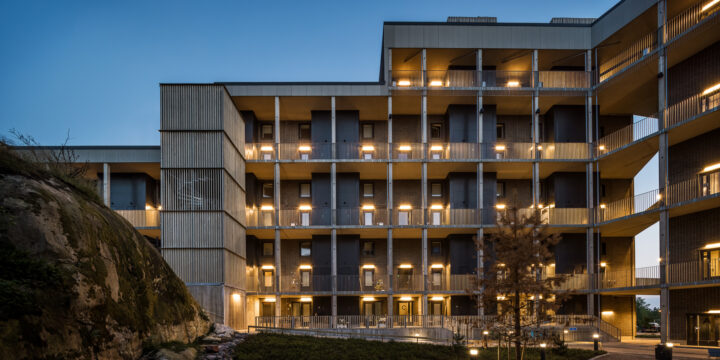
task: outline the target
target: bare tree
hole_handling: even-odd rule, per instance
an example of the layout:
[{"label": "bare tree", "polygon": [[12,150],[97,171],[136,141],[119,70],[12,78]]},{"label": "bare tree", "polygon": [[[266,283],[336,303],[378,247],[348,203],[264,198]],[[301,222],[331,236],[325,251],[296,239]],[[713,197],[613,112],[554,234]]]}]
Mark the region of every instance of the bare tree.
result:
[{"label": "bare tree", "polygon": [[497,231],[482,239],[475,239],[477,249],[483,253],[485,264],[471,286],[471,294],[476,297],[478,306],[483,306],[487,309],[497,309],[497,315],[492,327],[493,332],[498,335],[498,347],[501,342],[514,343],[516,351],[516,359],[522,359],[524,346],[531,340],[530,333],[531,328],[537,330],[548,314],[556,309],[561,300],[562,294],[554,290],[563,281],[563,277],[549,276],[544,269],[554,263],[552,247],[560,241],[557,235],[548,233],[539,209],[521,209],[514,204],[498,212]]},{"label": "bare tree", "polygon": [[[88,169],[88,163],[81,164],[77,162],[78,156],[69,145],[70,139],[70,134],[69,129],[63,143],[56,147],[46,147],[42,146],[30,135],[23,134],[15,129],[11,129],[10,132],[23,147],[19,154],[27,160],[36,164],[42,164],[46,169],[55,174],[70,179],[83,179]],[[13,141],[6,139],[2,141],[11,146],[15,145]]]}]

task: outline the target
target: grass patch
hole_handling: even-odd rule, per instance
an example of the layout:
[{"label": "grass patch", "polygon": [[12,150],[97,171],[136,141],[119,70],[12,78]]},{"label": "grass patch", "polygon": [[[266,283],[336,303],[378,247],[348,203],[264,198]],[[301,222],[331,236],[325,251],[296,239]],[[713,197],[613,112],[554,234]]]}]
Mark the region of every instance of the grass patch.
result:
[{"label": "grass patch", "polygon": [[[356,339],[330,339],[305,336],[280,335],[276,334],[256,334],[248,337],[246,341],[237,346],[234,359],[243,360],[282,359],[305,360],[319,360],[332,359],[345,360],[356,359],[360,360],[387,359],[478,359],[497,360],[497,349],[481,350],[478,357],[470,357],[467,349],[462,348],[458,349],[448,346],[394,342],[386,343]],[[604,353],[578,349],[568,349],[564,355],[554,354],[551,349],[547,351],[547,360],[558,359],[585,360]],[[528,349],[523,359],[540,359],[540,353],[534,349]],[[501,354],[501,359],[507,359],[507,354],[504,350]]]}]

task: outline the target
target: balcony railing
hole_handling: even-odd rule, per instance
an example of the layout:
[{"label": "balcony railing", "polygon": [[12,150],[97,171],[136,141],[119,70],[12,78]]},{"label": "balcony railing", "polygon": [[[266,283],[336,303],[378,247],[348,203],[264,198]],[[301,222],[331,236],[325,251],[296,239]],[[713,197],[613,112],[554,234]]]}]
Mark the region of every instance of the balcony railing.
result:
[{"label": "balcony railing", "polygon": [[427,147],[427,159],[432,160],[456,160],[479,159],[480,157],[479,148],[477,143],[430,143]]},{"label": "balcony railing", "polygon": [[398,87],[420,87],[424,86],[423,77],[423,72],[420,70],[391,70],[391,86]]},{"label": "balcony railing", "polygon": [[484,143],[480,144],[482,153],[484,159],[494,159],[498,160],[505,159],[533,159],[536,157],[534,143],[528,143],[516,142],[514,143],[498,142],[494,144]]},{"label": "balcony railing", "polygon": [[395,275],[394,280],[393,286],[395,291],[424,291],[424,277],[421,275]]},{"label": "balcony railing", "polygon": [[[419,70],[393,70],[391,76],[391,86],[399,88],[409,88],[426,87],[430,89],[437,88],[464,88],[479,87],[502,88],[530,88],[534,87],[567,89],[572,88],[589,88],[591,84],[591,73],[583,71],[521,71],[487,70],[481,71],[482,80],[478,84],[478,72],[474,70],[429,70],[425,71],[426,80],[423,80],[423,72]],[[538,83],[534,84],[534,76],[537,72]]]},{"label": "balcony railing", "polygon": [[625,69],[639,60],[647,56],[655,50],[657,46],[657,35],[655,32],[651,32],[638,40],[623,50],[606,61],[600,64],[599,82],[602,82]]},{"label": "balcony railing", "polygon": [[159,214],[159,210],[114,210],[129,222],[133,227],[140,228],[156,228],[160,226]]},{"label": "balcony railing", "polygon": [[691,97],[673,105],[667,108],[665,114],[665,127],[671,127],[706,112],[717,110],[720,106],[720,90],[712,93],[704,95],[700,94]]},{"label": "balcony railing", "polygon": [[541,159],[589,159],[589,151],[588,144],[584,143],[543,143],[537,147],[539,155]]},{"label": "balcony railing", "polygon": [[299,273],[292,275],[285,275],[281,276],[281,292],[332,292],[332,275],[310,275],[305,279],[300,271]]},{"label": "balcony railing", "polygon": [[720,9],[720,4],[715,4],[712,6],[704,8],[711,3],[709,0],[704,2],[700,2],[690,7],[671,19],[667,21],[666,28],[667,40],[669,41],[680,35],[687,30]]},{"label": "balcony railing", "polygon": [[307,160],[332,159],[332,143],[281,143],[278,145],[279,151],[279,160]]},{"label": "balcony railing", "polygon": [[482,70],[482,87],[489,87],[514,88],[529,88],[533,87],[533,71],[513,71],[491,70]]},{"label": "balcony railing", "polygon": [[618,270],[603,271],[597,275],[598,277],[597,287],[601,289],[626,288],[631,287],[656,286],[660,284],[660,266],[650,266],[652,267],[633,268]]},{"label": "balcony railing", "polygon": [[539,82],[538,86],[545,88],[589,88],[591,84],[591,73],[583,71],[539,71],[538,73]]},{"label": "balcony railing", "polygon": [[318,207],[307,210],[295,209],[281,209],[279,213],[280,223],[279,225],[285,227],[321,226],[329,226],[332,222],[332,210],[328,207]]},{"label": "balcony railing", "polygon": [[428,70],[426,73],[428,86],[431,88],[442,87],[448,88],[451,87],[477,87],[477,72],[474,70]]},{"label": "balcony railing", "polygon": [[276,288],[274,272],[272,277],[266,279],[262,271],[258,271],[258,273],[252,274],[246,277],[247,281],[246,286],[247,290],[252,292],[256,292],[260,294],[271,294],[276,292]]},{"label": "balcony railing", "polygon": [[272,210],[263,210],[262,208],[252,207],[248,207],[246,210],[246,226],[251,227],[271,227],[275,225],[275,212]]},{"label": "balcony railing", "polygon": [[674,205],[685,202],[719,194],[720,192],[720,171],[717,171],[705,174],[696,179],[690,179],[669,185],[667,189],[667,199],[669,205]]},{"label": "balcony railing", "polygon": [[700,260],[672,263],[668,264],[668,283],[673,284],[684,284],[708,281],[715,281],[720,283],[720,259],[706,259],[704,260]]},{"label": "balcony railing", "polygon": [[393,159],[400,160],[420,160],[424,159],[424,145],[421,143],[392,143],[393,148],[392,152],[393,156]]},{"label": "balcony railing", "polygon": [[[541,219],[545,224],[552,225],[582,225],[588,223],[588,208],[564,208],[546,207],[540,210]],[[534,210],[532,209],[520,209],[519,215],[524,216],[530,216]],[[500,211],[498,211],[498,216],[500,216]]]},{"label": "balcony railing", "polygon": [[596,210],[596,222],[603,222],[655,209],[659,209],[662,204],[662,196],[658,189],[636,195],[632,197],[622,199],[605,204],[601,204]]},{"label": "balcony railing", "polygon": [[656,114],[648,117],[645,117],[625,127],[599,139],[596,145],[597,153],[598,156],[611,152],[626,145],[644,138],[658,132],[658,119]]},{"label": "balcony railing", "polygon": [[337,275],[337,290],[341,292],[383,292],[389,290],[389,280],[387,276],[381,275],[375,275],[371,282],[367,283],[365,277],[358,275]]},{"label": "balcony railing", "polygon": [[480,219],[481,209],[452,209],[448,208],[442,209],[431,209],[428,210],[427,225],[433,226],[456,225],[475,225],[480,223]]},{"label": "balcony railing", "polygon": [[424,224],[424,210],[420,209],[410,209],[406,210],[400,209],[392,209],[393,217],[393,226],[420,226]]}]

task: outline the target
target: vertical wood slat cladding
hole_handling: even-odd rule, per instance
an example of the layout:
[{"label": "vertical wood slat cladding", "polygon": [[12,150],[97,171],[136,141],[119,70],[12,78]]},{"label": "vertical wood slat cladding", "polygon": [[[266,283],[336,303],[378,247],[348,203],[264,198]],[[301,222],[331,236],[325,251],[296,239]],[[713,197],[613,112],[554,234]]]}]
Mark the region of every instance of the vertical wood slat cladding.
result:
[{"label": "vertical wood slat cladding", "polygon": [[718,146],[718,140],[720,137],[720,129],[716,129],[696,137],[674,145],[669,148],[668,163],[668,168],[673,170],[668,173],[670,183],[672,184],[692,179],[696,179],[698,174],[705,167],[720,162],[720,146]]},{"label": "vertical wood slat cladding", "polygon": [[694,95],[700,94],[703,90],[720,82],[720,61],[716,60],[720,57],[720,42],[717,42],[669,69],[668,70],[668,105],[670,106],[675,104]]},{"label": "vertical wood slat cladding", "polygon": [[686,330],[687,324],[686,314],[694,314],[705,313],[709,310],[720,309],[720,287],[714,286],[715,287],[675,290],[670,290],[670,339],[686,340],[687,334]]},{"label": "vertical wood slat cladding", "polygon": [[224,281],[225,285],[235,288],[242,289],[244,290],[246,282],[245,277],[246,260],[242,257],[236,255],[228,251],[224,251],[224,275],[225,273]]},{"label": "vertical wood slat cladding", "polygon": [[697,261],[700,259],[698,250],[708,244],[720,241],[720,207],[708,210],[677,217],[670,218],[670,248],[669,255],[670,263]]},{"label": "vertical wood slat cladding", "polygon": [[160,135],[163,146],[161,148],[161,158],[163,162],[163,168],[220,168],[224,166],[222,162],[224,149],[223,144],[223,132],[174,132],[164,132]]},{"label": "vertical wood slat cladding", "polygon": [[211,211],[215,210],[219,211],[223,210],[223,179],[225,175],[223,169],[162,169],[161,171],[164,184],[161,202],[165,211]]},{"label": "vertical wood slat cladding", "polygon": [[223,262],[224,258],[224,250],[220,249],[204,249],[200,248],[186,249],[171,249],[163,248],[162,253],[164,258],[178,276],[186,283],[213,283],[218,284],[223,283],[225,275]]},{"label": "vertical wood slat cladding", "polygon": [[161,130],[177,130],[181,131],[204,130],[210,130],[223,131],[223,113],[225,109],[223,98],[225,90],[220,86],[192,85],[184,85],[180,86],[161,86]]},{"label": "vertical wood slat cladding", "polygon": [[162,211],[162,230],[163,248],[219,248],[223,247],[223,240],[222,233],[218,231],[207,231],[210,229],[221,229],[223,226],[223,222],[227,222],[227,215],[220,211],[214,212],[203,212],[199,213],[189,212],[174,212]]}]

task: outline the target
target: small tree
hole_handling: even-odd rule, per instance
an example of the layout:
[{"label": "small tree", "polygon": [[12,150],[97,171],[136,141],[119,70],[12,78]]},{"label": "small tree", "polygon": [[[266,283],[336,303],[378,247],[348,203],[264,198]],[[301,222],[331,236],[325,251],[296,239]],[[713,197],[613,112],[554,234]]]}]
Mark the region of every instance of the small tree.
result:
[{"label": "small tree", "polygon": [[550,310],[555,310],[562,294],[553,289],[564,280],[557,276],[549,276],[543,269],[554,262],[554,256],[550,249],[560,241],[558,236],[547,232],[540,209],[521,209],[516,205],[511,205],[506,209],[499,211],[497,222],[498,229],[496,233],[489,234],[486,239],[475,239],[477,249],[483,252],[485,264],[471,288],[471,292],[477,299],[478,306],[484,305],[486,309],[497,307],[497,318],[492,330],[502,339],[514,344],[516,351],[516,359],[521,360],[523,347],[530,339],[529,328],[533,326],[537,328]]}]

